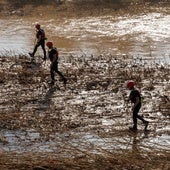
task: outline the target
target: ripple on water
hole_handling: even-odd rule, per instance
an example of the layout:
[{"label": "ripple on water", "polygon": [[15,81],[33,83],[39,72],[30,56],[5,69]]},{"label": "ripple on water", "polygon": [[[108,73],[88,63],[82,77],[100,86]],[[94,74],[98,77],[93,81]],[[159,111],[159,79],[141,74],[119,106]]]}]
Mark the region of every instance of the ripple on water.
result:
[{"label": "ripple on water", "polygon": [[[72,19],[66,18],[65,19],[61,18],[46,20],[45,21],[40,19],[41,26],[46,30],[46,32],[48,39],[54,41],[56,45],[60,48],[61,53],[67,52],[71,52],[79,54],[83,53],[92,54],[109,53],[120,54],[124,54],[124,53],[136,56],[140,55],[142,56],[158,58],[165,59],[169,62],[170,58],[169,57],[170,51],[169,47],[170,27],[170,15],[166,15],[160,12],[161,13],[153,13],[143,14],[131,16],[129,15],[120,17],[112,16],[87,17],[81,18],[76,18]],[[0,31],[1,39],[0,43],[1,47],[1,53],[4,51],[12,51],[15,53],[21,52],[26,53],[31,50],[32,50],[34,41],[34,32],[32,20],[25,20],[21,19],[15,20],[1,20],[1,29]],[[40,49],[38,52],[41,53]]]}]

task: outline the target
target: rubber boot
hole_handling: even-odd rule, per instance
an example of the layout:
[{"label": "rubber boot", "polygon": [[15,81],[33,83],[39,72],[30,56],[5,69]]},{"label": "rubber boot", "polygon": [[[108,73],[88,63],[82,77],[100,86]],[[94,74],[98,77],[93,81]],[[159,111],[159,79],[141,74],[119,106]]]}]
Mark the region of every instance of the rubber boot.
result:
[{"label": "rubber boot", "polygon": [[134,132],[138,131],[137,130],[137,126],[135,125],[132,126],[134,127],[131,127],[128,129]]}]

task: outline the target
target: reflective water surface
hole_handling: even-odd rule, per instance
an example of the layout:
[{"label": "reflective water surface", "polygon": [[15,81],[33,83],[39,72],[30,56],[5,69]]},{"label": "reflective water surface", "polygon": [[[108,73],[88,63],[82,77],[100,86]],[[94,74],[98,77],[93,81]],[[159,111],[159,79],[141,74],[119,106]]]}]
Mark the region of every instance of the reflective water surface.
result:
[{"label": "reflective water surface", "polygon": [[[159,12],[134,15],[114,16],[115,15],[93,17],[69,18],[53,18],[45,19],[37,18],[33,19],[33,18],[4,19],[0,19],[1,28],[0,33],[1,38],[0,43],[1,48],[0,52],[2,53],[5,51],[10,51],[14,53],[19,53],[21,52],[25,54],[32,50],[35,42],[34,27],[35,23],[39,22],[44,30],[46,31],[46,35],[49,41],[53,41],[55,45],[59,48],[60,54],[66,55],[69,54],[84,54],[88,55],[113,54],[124,54],[131,55],[136,57],[145,58],[159,58],[169,60],[170,51],[169,47],[170,33],[170,15],[162,13],[164,12]],[[39,50],[39,54],[41,54],[42,50]]]},{"label": "reflective water surface", "polygon": [[[163,11],[134,15],[124,14],[123,16],[117,15],[79,17],[71,18],[66,18],[47,17],[43,19],[40,17],[31,18],[27,17],[1,18],[0,21],[0,55],[10,55],[21,54],[28,55],[28,52],[32,51],[35,43],[35,32],[34,27],[35,23],[39,22],[44,30],[49,41],[53,41],[58,48],[61,56],[69,56],[72,54],[79,57],[82,55],[86,56],[106,54],[121,55],[129,55],[139,59],[144,58],[151,60],[170,63],[170,50],[169,46],[170,38],[170,16]],[[163,117],[162,113],[157,112],[151,113],[151,106],[157,105],[157,101],[159,100],[158,93],[164,93],[162,86],[158,85],[151,93],[146,90],[146,96],[152,96],[152,102],[148,103],[144,106],[144,110],[149,116],[152,128],[152,132],[147,134],[140,132],[135,136],[128,133],[126,130],[122,129],[121,133],[113,137],[102,136],[102,133],[99,134],[83,130],[78,132],[74,129],[67,132],[51,134],[48,132],[47,136],[42,137],[40,133],[34,129],[30,129],[26,131],[18,130],[1,130],[0,135],[0,147],[2,151],[11,151],[20,152],[33,151],[40,152],[38,151],[52,152],[57,150],[58,154],[62,152],[62,147],[65,146],[65,151],[62,156],[68,156],[71,152],[66,146],[70,145],[73,148],[78,146],[83,150],[87,149],[95,153],[102,149],[107,150],[137,149],[138,144],[144,150],[149,150],[152,148],[160,150],[163,149],[169,151],[169,144],[170,139],[169,134],[169,117]],[[78,106],[83,105],[84,109],[89,115],[85,115],[82,119],[89,122],[89,127],[98,126],[106,132],[113,133],[115,129],[119,129],[121,123],[125,125],[130,122],[130,116],[128,121],[125,115],[118,114],[123,110],[124,106],[122,102],[122,96],[118,94],[114,96],[110,94],[99,93],[101,97],[97,98],[98,90],[84,91],[76,91],[74,95],[69,89],[64,97],[61,91],[54,92],[50,97],[46,94],[48,100],[52,101],[59,109],[65,100],[62,112],[67,115],[63,118],[70,120],[66,112],[76,112]],[[43,116],[43,109],[48,109],[49,105],[37,106],[36,103],[31,104],[29,103],[22,107],[20,111],[29,113],[29,109],[39,109],[38,114]],[[103,68],[105,65],[107,71],[110,64],[100,62],[97,65],[95,61],[93,66]],[[105,101],[107,107],[94,105],[99,101]],[[1,110],[9,111],[13,109],[13,104],[8,108],[2,106]],[[157,129],[154,131],[152,123],[156,122]],[[39,49],[36,55],[41,55],[43,50]],[[71,115],[71,119],[77,118],[76,113]],[[168,85],[169,80],[161,80],[161,83],[167,83]],[[65,66],[69,68],[70,63],[66,62]],[[97,115],[97,122],[92,116]],[[143,80],[144,84],[151,80]],[[122,68],[119,62],[117,68]],[[159,122],[160,117],[164,122]],[[119,95],[120,99],[116,99],[117,95]],[[111,118],[108,116],[111,111]],[[117,63],[116,58],[113,62]],[[69,100],[71,94],[73,97]],[[164,69],[168,68],[167,64]],[[88,60],[87,64],[91,64]],[[86,106],[82,103],[85,102]]]}]

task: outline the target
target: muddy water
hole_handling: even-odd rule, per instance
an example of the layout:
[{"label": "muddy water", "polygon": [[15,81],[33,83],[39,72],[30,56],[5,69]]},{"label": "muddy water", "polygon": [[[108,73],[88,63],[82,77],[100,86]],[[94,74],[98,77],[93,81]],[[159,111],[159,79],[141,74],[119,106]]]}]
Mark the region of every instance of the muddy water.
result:
[{"label": "muddy water", "polygon": [[[0,18],[0,26],[1,24],[0,34],[1,38],[0,43],[0,52],[3,53],[9,51],[12,53],[22,53],[27,54],[28,52],[33,50],[35,40],[34,33],[35,33],[34,26],[35,22],[39,22],[45,30],[48,40],[53,41],[58,48],[59,48],[60,54],[66,55],[69,54],[75,54],[80,55],[84,54],[88,55],[111,54],[124,54],[131,55],[135,57],[156,59],[157,58],[170,61],[170,53],[169,45],[170,37],[170,15],[163,13],[163,8],[162,11],[158,12],[147,13],[145,14],[116,16],[112,15],[93,17],[69,18],[59,18],[51,17],[46,19],[36,18],[26,18],[4,19]],[[42,54],[41,48],[39,49],[37,54]]]},{"label": "muddy water", "polygon": [[[34,27],[35,23],[39,21],[39,22],[46,31],[46,33],[48,40],[52,40],[59,49],[61,55],[67,55],[71,54],[79,56],[83,54],[87,55],[112,54],[124,54],[131,55],[135,57],[166,61],[166,62],[170,62],[170,51],[169,47],[170,35],[170,16],[160,11],[160,12],[151,13],[132,16],[131,15],[117,16],[111,15],[94,17],[74,18],[49,18],[44,20],[40,18],[25,18],[5,19],[1,18],[0,23],[1,27],[0,32],[0,54],[8,54],[12,55],[20,53],[26,54],[32,50],[33,48],[35,38],[34,36],[35,32]],[[169,135],[166,133],[159,133],[162,129],[161,122],[159,127],[155,134],[154,132],[148,135],[148,136],[143,133],[139,133],[136,137],[126,134],[126,131],[112,138],[102,137],[102,135],[91,132],[78,132],[71,130],[65,133],[56,133],[51,135],[48,141],[45,137],[41,138],[40,133],[33,129],[26,131],[1,131],[0,136],[3,136],[0,146],[1,150],[8,151],[22,152],[29,151],[45,151],[52,152],[55,150],[62,153],[62,146],[66,151],[64,156],[70,155],[70,148],[66,147],[70,145],[74,147],[79,146],[84,149],[91,149],[91,152],[100,152],[99,150],[129,149],[137,138],[140,146],[149,150],[151,145],[152,146],[157,149],[164,149],[169,151]],[[115,126],[115,122],[104,118],[98,118],[100,124],[109,133],[110,131],[114,132],[114,129],[109,129],[109,127]],[[80,95],[79,93],[71,103],[70,108],[66,108],[64,113],[74,105],[82,103]],[[88,105],[87,112],[93,113],[93,105]],[[123,117],[116,119],[118,123],[128,121]],[[166,125],[167,131],[169,131],[169,118],[164,122]],[[95,99],[92,99],[84,94],[83,93],[82,98],[87,98],[88,102]],[[95,110],[96,114],[103,113],[104,109]],[[145,111],[149,110],[152,104],[149,103],[146,107]],[[96,122],[92,119],[90,126],[94,126]],[[116,105],[115,108],[108,108],[108,110],[117,110]],[[38,54],[42,54],[42,50],[38,50]],[[119,103],[120,109],[124,107]],[[115,127],[120,129],[120,124]],[[89,96],[93,96],[94,94],[89,93]],[[102,97],[107,99],[108,95]],[[112,97],[110,101],[114,101]]]}]

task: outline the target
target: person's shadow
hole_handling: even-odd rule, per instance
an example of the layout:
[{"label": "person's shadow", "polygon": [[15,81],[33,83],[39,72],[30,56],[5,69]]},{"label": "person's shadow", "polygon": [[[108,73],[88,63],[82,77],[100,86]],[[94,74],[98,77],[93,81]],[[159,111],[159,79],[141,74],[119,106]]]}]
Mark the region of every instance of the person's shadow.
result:
[{"label": "person's shadow", "polygon": [[50,106],[52,99],[53,94],[54,94],[57,89],[57,87],[55,87],[51,86],[46,93],[44,97],[43,103],[44,103],[50,107]]},{"label": "person's shadow", "polygon": [[138,132],[134,133],[133,137],[132,146],[132,154],[136,157],[141,158],[142,156],[141,157],[141,152],[140,145],[144,139],[148,138],[149,131],[147,131],[145,132],[143,133],[145,134],[141,133],[144,135],[142,135],[139,133]]}]

